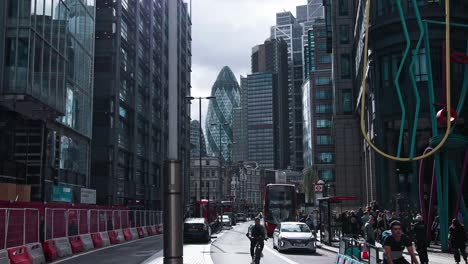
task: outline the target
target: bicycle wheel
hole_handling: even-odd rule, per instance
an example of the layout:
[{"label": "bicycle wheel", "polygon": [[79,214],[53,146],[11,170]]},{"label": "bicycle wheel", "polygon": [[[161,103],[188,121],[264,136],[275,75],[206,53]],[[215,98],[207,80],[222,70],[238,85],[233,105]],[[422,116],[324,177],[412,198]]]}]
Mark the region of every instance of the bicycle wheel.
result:
[{"label": "bicycle wheel", "polygon": [[257,247],[255,252],[254,261],[255,264],[260,264],[260,260],[261,256],[260,248],[258,247]]}]

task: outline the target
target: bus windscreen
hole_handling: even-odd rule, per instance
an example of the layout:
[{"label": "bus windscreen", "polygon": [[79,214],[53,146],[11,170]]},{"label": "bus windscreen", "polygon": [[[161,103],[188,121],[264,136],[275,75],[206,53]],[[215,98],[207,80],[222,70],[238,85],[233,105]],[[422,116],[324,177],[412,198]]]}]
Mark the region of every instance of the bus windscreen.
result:
[{"label": "bus windscreen", "polygon": [[294,188],[287,186],[270,186],[268,193],[268,199],[265,210],[265,221],[269,222],[273,224],[277,225],[282,222],[287,221],[294,221],[294,210],[293,206],[294,200]]}]

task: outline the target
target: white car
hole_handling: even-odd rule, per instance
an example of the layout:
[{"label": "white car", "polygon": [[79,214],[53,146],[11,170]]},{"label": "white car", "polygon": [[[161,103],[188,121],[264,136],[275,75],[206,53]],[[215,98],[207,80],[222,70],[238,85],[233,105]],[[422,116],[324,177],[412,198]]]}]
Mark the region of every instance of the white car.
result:
[{"label": "white car", "polygon": [[222,220],[223,226],[227,226],[230,227],[232,226],[231,219],[229,216],[230,215],[222,215]]},{"label": "white car", "polygon": [[274,230],[273,235],[273,247],[279,251],[289,250],[293,249],[297,249],[308,250],[314,253],[316,252],[316,239],[313,233],[305,223],[299,222],[283,222]]}]

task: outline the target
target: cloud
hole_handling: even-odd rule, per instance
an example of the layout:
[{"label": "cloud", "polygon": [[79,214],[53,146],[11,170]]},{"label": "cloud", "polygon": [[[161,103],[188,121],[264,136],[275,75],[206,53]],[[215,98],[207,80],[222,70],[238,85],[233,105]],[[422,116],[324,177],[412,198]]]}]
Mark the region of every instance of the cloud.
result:
[{"label": "cloud", "polygon": [[[246,75],[250,73],[250,57],[252,47],[262,43],[270,36],[270,27],[276,23],[276,13],[286,10],[295,14],[296,5],[305,5],[307,0],[192,0],[192,7],[192,89],[192,96],[210,96],[211,87],[222,67],[227,65],[231,68],[238,79],[240,75]],[[198,102],[193,101],[191,109],[192,119],[198,119]],[[202,102],[202,123],[207,110],[208,101]]]}]

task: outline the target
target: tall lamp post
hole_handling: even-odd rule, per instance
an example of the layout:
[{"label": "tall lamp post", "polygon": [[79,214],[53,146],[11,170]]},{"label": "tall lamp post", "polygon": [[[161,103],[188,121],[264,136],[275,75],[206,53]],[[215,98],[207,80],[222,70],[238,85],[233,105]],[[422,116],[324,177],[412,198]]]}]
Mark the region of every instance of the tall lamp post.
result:
[{"label": "tall lamp post", "polygon": [[[202,99],[206,99],[208,100],[217,98],[215,96],[201,97],[195,97],[187,96],[186,99],[191,100],[193,100],[198,99],[199,103],[199,188],[200,208],[200,217],[204,217],[202,215],[202,206],[201,202],[202,196],[202,124],[201,115],[202,111],[201,102]],[[209,196],[209,191],[208,194]]]}]

